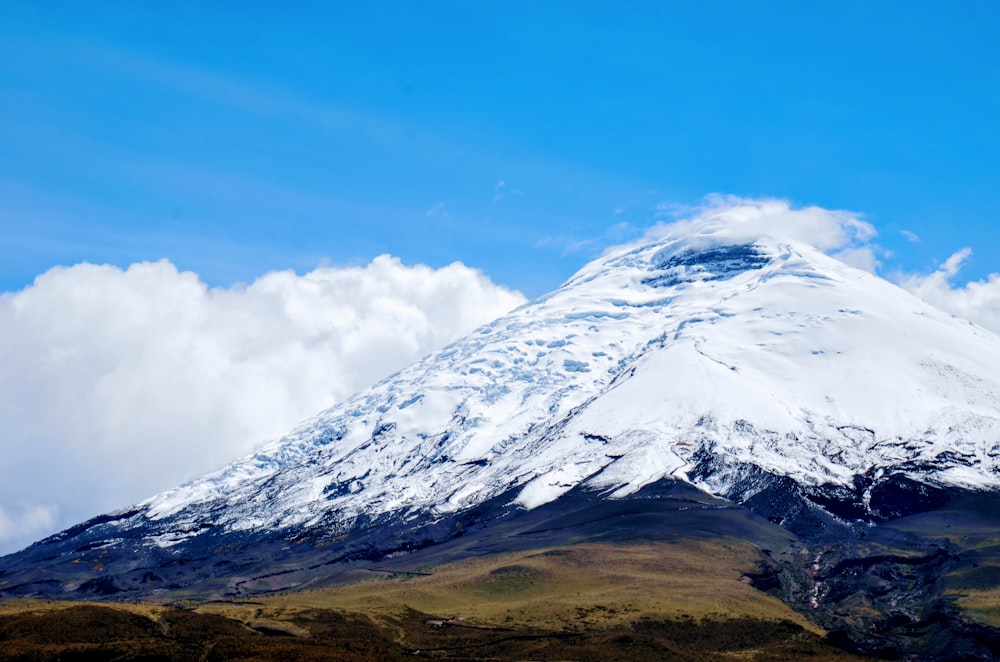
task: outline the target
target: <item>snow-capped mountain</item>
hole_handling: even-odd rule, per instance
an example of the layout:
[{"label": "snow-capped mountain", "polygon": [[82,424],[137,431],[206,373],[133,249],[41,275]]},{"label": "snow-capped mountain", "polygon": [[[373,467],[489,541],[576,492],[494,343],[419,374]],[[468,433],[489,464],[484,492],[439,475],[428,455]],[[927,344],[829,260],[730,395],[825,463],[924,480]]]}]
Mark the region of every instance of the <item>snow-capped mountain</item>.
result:
[{"label": "snow-capped mountain", "polygon": [[[733,494],[739,466],[751,466],[810,485],[851,485],[855,476],[902,467],[922,480],[969,487],[1000,486],[1000,342],[994,335],[936,310],[890,284],[806,247],[764,238],[746,245],[712,245],[693,251],[684,240],[652,244],[591,264],[558,290],[527,305],[326,412],[260,452],[203,479],[141,503],[143,519],[193,525],[210,508],[217,524],[234,530],[314,525],[333,511],[346,529],[357,516],[399,512],[436,514],[467,508],[517,486],[519,503],[529,508],[553,499],[582,482],[620,497],[667,475],[692,480],[710,492],[745,499],[751,494]],[[691,475],[706,452],[731,470]],[[179,538],[156,538],[164,546]]]},{"label": "snow-capped mountain", "polygon": [[[175,557],[206,538],[215,546],[263,535],[293,537],[315,530],[333,542],[380,521],[424,525],[488,503],[531,510],[581,486],[607,498],[622,498],[662,479],[679,480],[739,503],[749,503],[777,485],[794,486],[812,508],[845,521],[887,519],[915,507],[938,488],[993,489],[1000,487],[1000,337],[942,312],[884,280],[851,267],[803,243],[767,236],[739,240],[709,232],[632,247],[592,262],[562,286],[317,416],[281,439],[215,473],[123,510],[91,520],[0,561],[0,570],[16,568],[46,552],[71,558],[119,549]],[[904,505],[890,503],[893,490],[910,495]],[[775,522],[792,517],[771,502]]]}]

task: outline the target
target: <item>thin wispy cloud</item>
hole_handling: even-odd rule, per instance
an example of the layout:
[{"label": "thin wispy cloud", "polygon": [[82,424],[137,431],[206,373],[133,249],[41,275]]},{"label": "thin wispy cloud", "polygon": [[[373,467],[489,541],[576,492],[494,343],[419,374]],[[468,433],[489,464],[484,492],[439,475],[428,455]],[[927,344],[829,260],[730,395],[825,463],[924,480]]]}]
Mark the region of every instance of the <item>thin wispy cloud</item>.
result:
[{"label": "thin wispy cloud", "polygon": [[151,84],[215,104],[258,115],[285,115],[331,130],[359,132],[379,136],[395,133],[399,123],[380,118],[369,113],[357,113],[344,106],[320,102],[279,86],[228,74],[223,74],[203,66],[196,67],[152,57],[147,54],[101,44],[78,48],[74,53],[77,62],[132,78],[147,86]]},{"label": "thin wispy cloud", "polygon": [[498,178],[494,188],[494,194],[493,198],[494,202],[501,201],[510,195],[523,196],[524,192],[519,189],[509,187],[503,178]]}]

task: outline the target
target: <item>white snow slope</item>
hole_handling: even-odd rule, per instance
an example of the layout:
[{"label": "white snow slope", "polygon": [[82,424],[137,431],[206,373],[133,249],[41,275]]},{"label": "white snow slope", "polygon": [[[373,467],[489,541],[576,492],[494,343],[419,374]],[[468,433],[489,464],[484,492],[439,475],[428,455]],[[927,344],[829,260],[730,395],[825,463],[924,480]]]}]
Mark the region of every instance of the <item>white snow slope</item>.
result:
[{"label": "white snow slope", "polygon": [[[621,497],[667,475],[687,481],[698,451],[724,458],[720,466],[754,466],[808,485],[849,485],[854,475],[909,466],[911,476],[923,482],[977,488],[1000,488],[1000,337],[939,311],[884,280],[848,266],[807,245],[764,236],[749,244],[706,235],[662,240],[594,261],[556,291],[528,304],[309,421],[284,438],[218,472],[143,502],[139,521],[169,523],[170,532],[149,540],[166,547],[197,534],[196,522],[206,519],[233,530],[273,529],[335,521],[346,530],[360,516],[442,514],[470,507],[514,488],[521,506],[536,507],[583,483]],[[704,490],[733,497],[735,474],[723,470],[694,481]]]}]

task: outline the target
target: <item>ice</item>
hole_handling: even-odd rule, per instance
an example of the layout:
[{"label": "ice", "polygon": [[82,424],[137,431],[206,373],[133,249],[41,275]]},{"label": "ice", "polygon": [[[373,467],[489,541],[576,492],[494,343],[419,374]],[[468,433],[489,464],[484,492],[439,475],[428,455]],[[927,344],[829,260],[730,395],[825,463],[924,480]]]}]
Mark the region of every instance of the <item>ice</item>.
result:
[{"label": "ice", "polygon": [[721,494],[750,466],[806,484],[850,484],[855,475],[922,463],[931,468],[914,479],[978,489],[1000,487],[1000,338],[935,309],[888,282],[848,266],[805,244],[766,236],[733,244],[705,231],[689,240],[674,238],[624,250],[592,262],[559,289],[515,311],[308,421],[284,438],[218,472],[143,502],[145,518],[169,528],[149,540],[164,547],[186,539],[168,531],[199,531],[193,524],[205,520],[230,529],[279,528],[321,521],[347,526],[360,514],[443,512],[468,507],[515,489],[520,506],[535,508],[582,484],[620,498],[666,476],[688,481],[697,455],[715,454],[715,474],[698,478],[698,486]]}]

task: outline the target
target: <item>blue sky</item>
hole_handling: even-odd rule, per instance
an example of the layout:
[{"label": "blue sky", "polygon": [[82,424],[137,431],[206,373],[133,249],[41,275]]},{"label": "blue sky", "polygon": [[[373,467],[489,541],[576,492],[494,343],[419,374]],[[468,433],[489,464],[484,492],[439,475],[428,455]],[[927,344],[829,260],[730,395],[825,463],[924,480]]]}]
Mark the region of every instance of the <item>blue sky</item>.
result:
[{"label": "blue sky", "polygon": [[0,5],[0,290],[18,291],[50,267],[87,261],[120,265],[163,258],[217,286],[250,281],[270,270],[367,263],[381,252],[437,267],[459,260],[532,297],[553,288],[606,246],[638,235],[672,206],[696,204],[707,193],[778,197],[862,214],[880,231],[883,271],[928,272],[962,247],[974,249],[958,279],[981,278],[1000,269],[997,215],[1000,205],[1000,46],[1000,6],[993,2],[527,2],[213,3],[11,2]]},{"label": "blue sky", "polygon": [[[0,553],[199,476],[286,433],[297,423],[532,297],[553,289],[609,246],[636,239],[657,223],[704,212],[705,200],[798,222],[845,259],[879,265],[880,273],[937,306],[1000,332],[1000,192],[1000,4],[993,2],[739,2],[522,2],[518,1],[270,3],[35,2],[3,0],[0,11],[0,429]],[[829,242],[852,228],[859,242]]]}]

